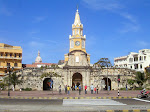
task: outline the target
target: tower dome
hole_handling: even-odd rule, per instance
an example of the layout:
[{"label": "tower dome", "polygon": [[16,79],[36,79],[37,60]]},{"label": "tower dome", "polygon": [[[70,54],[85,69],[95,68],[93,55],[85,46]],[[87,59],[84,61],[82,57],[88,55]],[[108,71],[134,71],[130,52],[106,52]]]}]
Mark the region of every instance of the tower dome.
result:
[{"label": "tower dome", "polygon": [[40,56],[40,51],[38,51],[38,56],[36,58],[35,63],[42,63],[42,58]]}]

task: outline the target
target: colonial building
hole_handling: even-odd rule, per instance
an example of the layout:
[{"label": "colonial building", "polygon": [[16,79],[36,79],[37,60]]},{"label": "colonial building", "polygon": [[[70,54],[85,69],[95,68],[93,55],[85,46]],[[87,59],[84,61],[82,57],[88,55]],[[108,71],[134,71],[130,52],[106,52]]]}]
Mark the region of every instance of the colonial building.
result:
[{"label": "colonial building", "polygon": [[[118,89],[118,75],[120,75],[120,87],[126,87],[128,78],[132,78],[134,75],[134,71],[126,68],[112,68],[114,67],[108,68],[100,68],[91,64],[90,63],[90,56],[86,51],[86,37],[83,33],[83,26],[80,19],[79,11],[77,10],[75,15],[75,19],[74,22],[72,26],[72,36],[70,35],[68,40],[69,40],[70,47],[69,49],[69,53],[65,54],[65,58],[64,63],[63,63],[57,67],[39,68],[24,68],[23,70],[19,70],[17,73],[23,81],[23,83],[22,84],[17,86],[18,90],[20,88],[31,88],[34,90],[48,90],[53,87],[53,90],[58,90],[59,85],[61,85],[63,90],[66,85],[72,87],[76,85],[78,86],[81,85],[82,89],[83,89],[86,84],[88,86],[88,90],[90,90],[90,86],[92,83],[95,87],[98,86],[100,90],[107,89],[114,90]],[[41,76],[46,73],[57,73],[54,75],[41,77]],[[42,59],[40,59],[38,54],[38,60],[42,61]]]},{"label": "colonial building", "polygon": [[36,68],[47,67],[51,67],[53,65],[57,65],[54,63],[44,63],[43,64],[42,59],[40,55],[40,51],[38,51],[38,56],[36,58],[34,63],[30,64],[22,64],[22,67],[25,68]]},{"label": "colonial building", "polygon": [[129,55],[120,57],[114,58],[114,65],[117,67],[123,67],[132,69],[137,71],[141,71],[144,72],[145,67],[146,67],[150,65],[150,49],[143,49],[138,51],[140,52],[138,53],[134,52],[130,52],[130,53]]},{"label": "colonial building", "polygon": [[6,69],[7,71],[7,66],[11,65],[9,66],[14,67],[14,71],[18,70],[22,68],[22,48],[19,46],[15,46],[9,45],[2,43],[0,43],[0,76],[4,76],[5,74]]}]

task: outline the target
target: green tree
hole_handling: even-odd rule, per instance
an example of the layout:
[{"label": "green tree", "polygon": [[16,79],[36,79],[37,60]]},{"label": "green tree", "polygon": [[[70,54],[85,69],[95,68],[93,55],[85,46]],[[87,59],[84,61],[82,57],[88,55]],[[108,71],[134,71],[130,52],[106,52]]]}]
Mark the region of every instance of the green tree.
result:
[{"label": "green tree", "polygon": [[95,65],[102,68],[105,67],[111,67],[112,65],[109,59],[107,58],[100,58],[100,60],[97,60],[99,61],[93,64]]},{"label": "green tree", "polygon": [[54,72],[50,72],[48,73],[44,72],[41,76],[41,78],[47,77],[51,77],[49,78],[54,77],[61,77],[61,76]]},{"label": "green tree", "polygon": [[140,87],[145,86],[145,84],[148,79],[145,75],[146,74],[139,72],[137,72],[135,73],[136,77],[135,75],[135,80],[139,86]]},{"label": "green tree", "polygon": [[[17,85],[23,82],[21,81],[23,80],[19,80],[19,76],[15,74],[17,73],[16,72],[12,72],[14,73],[10,74],[10,85],[13,85],[15,89],[16,85]],[[8,76],[4,78],[4,82],[8,85],[9,80],[9,76]]]}]

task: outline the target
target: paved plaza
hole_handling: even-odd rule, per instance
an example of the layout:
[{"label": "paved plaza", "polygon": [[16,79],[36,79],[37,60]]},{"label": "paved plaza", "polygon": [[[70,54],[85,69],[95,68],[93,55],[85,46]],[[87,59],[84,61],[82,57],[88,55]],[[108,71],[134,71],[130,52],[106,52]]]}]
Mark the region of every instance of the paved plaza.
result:
[{"label": "paved plaza", "polygon": [[[125,91],[121,91],[120,89],[119,93],[120,93],[119,97],[118,96],[118,91],[99,91],[99,93],[97,94],[91,94],[89,90],[86,95],[83,90],[82,92],[81,90],[81,94],[80,96],[78,91],[70,91],[70,94],[66,94],[63,90],[60,95],[58,91],[10,91],[10,97],[30,97],[34,98],[35,97],[43,99],[51,97],[50,98],[60,99],[59,98],[65,99],[66,98],[79,98],[77,97],[84,98],[107,98],[114,97],[122,98],[136,97],[139,92],[140,92],[139,90],[135,91],[129,91],[131,90]],[[8,91],[1,91],[0,96],[1,97],[7,97],[8,95]]]}]

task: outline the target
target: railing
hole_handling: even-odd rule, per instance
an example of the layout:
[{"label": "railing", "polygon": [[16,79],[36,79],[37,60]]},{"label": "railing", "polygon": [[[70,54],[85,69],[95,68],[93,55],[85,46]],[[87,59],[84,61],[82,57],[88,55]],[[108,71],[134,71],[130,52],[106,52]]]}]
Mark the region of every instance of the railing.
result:
[{"label": "railing", "polygon": [[[23,67],[15,67],[14,65],[14,69],[21,69]],[[7,68],[7,66],[0,66],[0,68]]]},{"label": "railing", "polygon": [[21,48],[17,48],[7,47],[0,47],[0,48],[7,49],[14,49],[23,50]]},{"label": "railing", "polygon": [[4,56],[0,56],[0,59],[22,59],[22,57],[12,57]]}]

